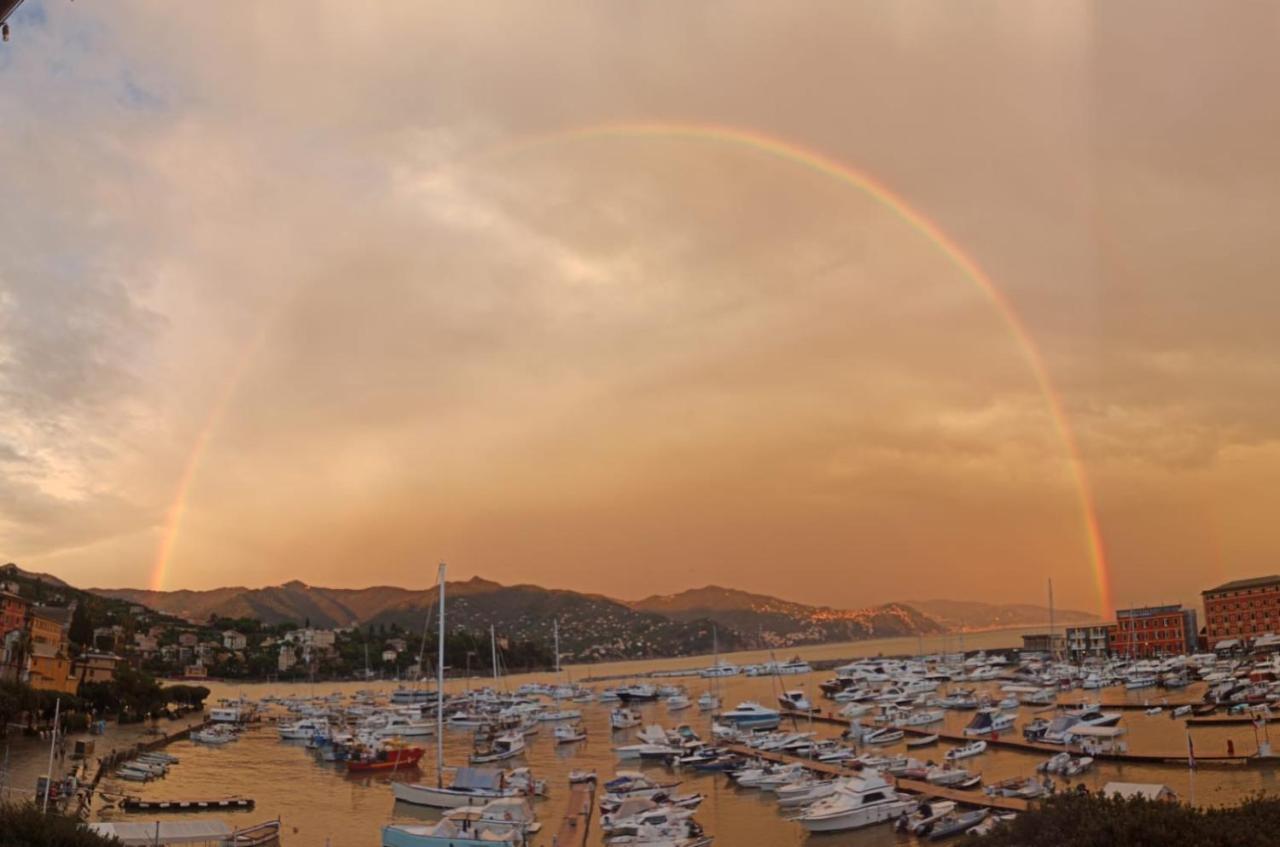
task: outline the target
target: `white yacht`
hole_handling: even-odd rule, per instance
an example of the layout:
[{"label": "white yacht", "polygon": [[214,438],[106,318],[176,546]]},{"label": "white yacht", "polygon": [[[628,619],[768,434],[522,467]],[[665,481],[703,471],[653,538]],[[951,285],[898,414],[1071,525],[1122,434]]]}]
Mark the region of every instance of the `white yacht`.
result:
[{"label": "white yacht", "polygon": [[831,795],[814,803],[795,819],[811,832],[833,832],[859,828],[895,819],[915,808],[916,803],[898,794],[878,771],[868,769],[837,787]]},{"label": "white yacht", "polygon": [[779,724],[781,719],[778,711],[767,708],[754,701],[743,701],[733,710],[722,713],[719,718],[721,722],[743,729],[775,729]]}]

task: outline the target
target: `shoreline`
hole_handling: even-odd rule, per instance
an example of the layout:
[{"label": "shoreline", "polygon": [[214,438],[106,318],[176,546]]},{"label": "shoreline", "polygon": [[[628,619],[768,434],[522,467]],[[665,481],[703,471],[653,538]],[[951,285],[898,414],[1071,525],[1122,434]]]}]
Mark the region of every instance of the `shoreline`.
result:
[{"label": "shoreline", "polygon": [[[966,637],[989,636],[1012,632],[1041,630],[1049,626],[1048,621],[1039,623],[1023,623],[980,629],[951,631],[926,635],[901,635],[840,642],[823,642],[775,648],[755,648],[719,654],[720,658],[727,661],[736,656],[827,650],[846,646],[856,650],[878,643],[928,641],[957,642],[943,650],[925,650],[925,654],[941,652],[1004,652],[1021,649],[1017,644],[966,648],[963,642]],[[715,653],[692,653],[688,654],[602,660],[598,662],[565,664],[562,668],[563,672],[579,671],[585,675],[578,677],[579,682],[591,683],[638,677],[673,677],[695,675],[704,665],[699,664],[665,670],[631,671],[595,675],[590,672],[603,666],[680,662],[710,659]],[[162,677],[164,685],[181,684],[258,685],[262,684],[307,685],[320,683],[419,684],[425,680],[321,676],[315,678],[283,679],[274,676],[234,678],[209,676],[201,679],[178,677]],[[842,655],[831,657],[815,657],[807,660],[814,670],[824,670],[862,658],[874,656],[903,657],[918,655],[913,651],[894,651],[869,654]],[[553,674],[554,667],[528,669],[507,670],[506,676]],[[481,680],[489,678],[487,674],[446,674],[446,680]],[[759,661],[744,661],[733,664],[753,664]]]}]

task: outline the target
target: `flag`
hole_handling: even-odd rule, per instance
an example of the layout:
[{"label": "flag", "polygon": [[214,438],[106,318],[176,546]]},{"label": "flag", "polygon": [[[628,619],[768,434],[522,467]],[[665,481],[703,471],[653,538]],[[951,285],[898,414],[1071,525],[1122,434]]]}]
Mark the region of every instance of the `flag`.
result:
[{"label": "flag", "polygon": [[1194,748],[1191,734],[1188,729],[1187,733],[1188,753],[1188,761],[1189,769],[1195,770]]}]

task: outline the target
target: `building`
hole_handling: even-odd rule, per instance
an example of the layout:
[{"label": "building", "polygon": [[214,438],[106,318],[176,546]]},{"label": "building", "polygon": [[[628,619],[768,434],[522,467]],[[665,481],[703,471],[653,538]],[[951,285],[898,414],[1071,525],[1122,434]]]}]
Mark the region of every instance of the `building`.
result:
[{"label": "building", "polygon": [[1280,632],[1280,576],[1273,575],[1229,582],[1202,592],[1208,647],[1215,650],[1220,642],[1226,640],[1246,641],[1263,634]]},{"label": "building", "polygon": [[1022,635],[1023,645],[1022,652],[1036,652],[1060,656],[1066,651],[1066,638],[1064,634],[1053,633],[1051,638],[1050,633],[1035,633]]},{"label": "building", "polygon": [[1178,655],[1193,652],[1198,648],[1198,633],[1196,610],[1183,608],[1180,604],[1169,605],[1117,610],[1115,627],[1110,634],[1110,649],[1114,655],[1132,658]]},{"label": "building", "polygon": [[246,648],[248,643],[247,637],[243,634],[233,630],[229,630],[222,633],[222,639],[223,647],[228,650],[242,650]]},{"label": "building", "polygon": [[185,667],[184,672],[184,679],[206,679],[208,675],[207,670],[203,663],[197,660],[196,662]]},{"label": "building", "polygon": [[1110,635],[1113,625],[1105,624],[1073,626],[1066,628],[1066,652],[1070,660],[1077,663],[1089,657],[1108,657],[1110,650]]},{"label": "building", "polygon": [[107,652],[90,651],[85,653],[76,659],[72,665],[72,673],[78,683],[91,682],[109,682],[114,680],[115,669],[121,660],[117,655]]},{"label": "building", "polygon": [[185,647],[195,647],[199,642],[199,637],[197,633],[193,632],[181,632],[178,637],[178,645]]},{"label": "building", "polygon": [[0,637],[13,630],[21,630],[25,628],[27,611],[31,603],[14,592],[0,591]]},{"label": "building", "polygon": [[67,635],[72,609],[61,607],[31,606],[28,615],[29,652],[27,667],[27,681],[32,688],[74,694],[79,682],[72,674]]},{"label": "building", "polygon": [[287,672],[297,664],[297,657],[293,646],[287,643],[280,645],[278,660],[278,670],[281,672]]}]

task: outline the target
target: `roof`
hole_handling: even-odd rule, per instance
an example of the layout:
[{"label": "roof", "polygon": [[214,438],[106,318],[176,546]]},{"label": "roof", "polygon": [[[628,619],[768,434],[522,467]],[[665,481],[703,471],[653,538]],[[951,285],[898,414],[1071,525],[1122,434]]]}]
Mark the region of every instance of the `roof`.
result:
[{"label": "roof", "polygon": [[1257,577],[1238,580],[1225,583],[1214,588],[1207,589],[1201,594],[1208,594],[1226,591],[1230,591],[1276,584],[1280,584],[1280,575],[1271,575],[1269,576]]},{"label": "roof", "polygon": [[1149,799],[1159,799],[1163,797],[1172,796],[1176,797],[1176,793],[1167,785],[1155,784],[1118,782],[1108,782],[1103,786],[1103,795],[1118,795],[1125,798],[1142,797]]},{"label": "roof", "polygon": [[126,845],[161,845],[221,842],[232,834],[232,830],[226,823],[219,821],[159,821],[146,823],[136,822],[99,822],[87,824],[91,830],[106,837],[115,837]]},{"label": "roof", "polygon": [[36,617],[65,626],[69,625],[73,611],[70,607],[36,606],[31,606],[29,613],[32,617]]}]

